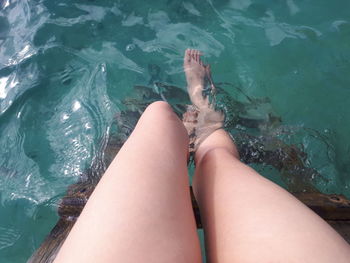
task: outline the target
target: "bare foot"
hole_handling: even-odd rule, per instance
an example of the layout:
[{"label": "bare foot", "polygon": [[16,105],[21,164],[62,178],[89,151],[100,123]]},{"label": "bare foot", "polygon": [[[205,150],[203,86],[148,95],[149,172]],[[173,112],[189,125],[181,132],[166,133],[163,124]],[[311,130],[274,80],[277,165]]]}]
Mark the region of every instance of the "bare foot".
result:
[{"label": "bare foot", "polygon": [[185,51],[184,62],[184,69],[188,86],[187,87],[190,98],[192,102],[196,107],[200,109],[204,107],[208,107],[209,103],[208,98],[203,97],[203,90],[206,84],[206,75],[207,71],[206,67],[201,60],[200,56],[202,55],[198,50],[188,49]]},{"label": "bare foot", "polygon": [[[200,58],[201,54],[198,50],[187,49],[184,58],[184,68],[188,85],[188,92],[193,105],[188,107],[187,111],[183,116],[183,122],[188,132],[190,138],[189,153],[194,153],[202,142],[214,131],[223,127],[224,115],[222,111],[215,109],[215,87],[211,77],[210,66],[203,64]],[[203,89],[208,85],[210,85],[210,90],[213,97],[213,99],[210,103],[208,96],[203,96]]]}]

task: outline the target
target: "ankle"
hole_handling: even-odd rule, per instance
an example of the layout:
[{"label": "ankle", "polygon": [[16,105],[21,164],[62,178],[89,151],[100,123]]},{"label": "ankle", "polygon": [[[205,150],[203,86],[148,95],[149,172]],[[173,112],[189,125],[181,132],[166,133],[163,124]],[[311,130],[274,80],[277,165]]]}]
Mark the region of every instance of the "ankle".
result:
[{"label": "ankle", "polygon": [[224,151],[228,153],[234,157],[234,158],[239,159],[239,154],[236,146],[233,141],[231,137],[226,131],[222,129],[219,129],[215,131],[204,140],[199,146],[195,154],[195,157],[196,165],[206,159],[207,158],[203,158],[208,155],[215,154],[216,151]]}]

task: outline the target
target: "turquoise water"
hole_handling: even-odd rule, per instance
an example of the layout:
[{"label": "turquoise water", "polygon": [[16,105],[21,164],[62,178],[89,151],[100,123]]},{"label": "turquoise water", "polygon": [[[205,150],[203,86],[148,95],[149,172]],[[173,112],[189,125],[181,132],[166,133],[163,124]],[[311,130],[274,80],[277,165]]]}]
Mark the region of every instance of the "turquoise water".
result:
[{"label": "turquoise water", "polygon": [[[350,106],[350,2],[346,0],[283,0],[153,1],[149,3],[137,1],[79,0],[60,1],[50,0],[2,0],[0,4],[0,244],[0,262],[25,262],[56,222],[57,202],[67,189],[90,164],[99,149],[98,143],[110,127],[115,113],[125,108],[122,101],[126,96],[133,97],[133,85],[151,85],[155,81],[165,82],[185,89],[185,81],[182,69],[182,58],[184,50],[189,47],[201,49],[212,66],[214,81],[233,83],[240,86],[246,95],[257,98],[269,98],[269,109],[282,119],[282,124],[271,131],[287,142],[299,145],[307,155],[307,163],[326,179],[315,179],[315,183],[322,191],[340,193],[350,196],[350,138]],[[264,174],[278,181],[278,172],[259,167]],[[154,76],[151,65],[157,65],[162,70]],[[251,111],[250,115],[260,115]]]}]

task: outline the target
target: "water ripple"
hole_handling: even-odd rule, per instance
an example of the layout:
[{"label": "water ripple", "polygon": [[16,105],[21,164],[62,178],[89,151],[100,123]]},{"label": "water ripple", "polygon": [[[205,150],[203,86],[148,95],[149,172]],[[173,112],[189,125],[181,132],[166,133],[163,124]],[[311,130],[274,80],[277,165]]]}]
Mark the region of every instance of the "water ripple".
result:
[{"label": "water ripple", "polygon": [[[229,82],[235,85],[222,88],[238,100],[234,87],[250,97],[269,97],[269,109],[253,106],[239,116],[248,122],[271,117],[266,113],[273,110],[283,121],[278,127],[258,131],[292,144],[302,145],[307,157],[305,162],[327,177],[328,181],[317,181],[321,189],[348,193],[350,166],[348,162],[350,125],[347,118],[350,114],[348,104],[350,82],[347,76],[350,66],[348,1],[322,1],[316,6],[309,1],[286,0],[282,1],[229,0],[223,1],[127,1],[101,0],[97,1],[5,0],[0,2],[0,196],[2,219],[10,223],[0,225],[0,258],[10,258],[10,262],[24,262],[8,254],[7,248],[22,252],[22,257],[28,256],[44,236],[55,219],[55,204],[70,183],[75,182],[90,166],[103,158],[101,150],[108,138],[113,117],[118,108],[124,109],[123,101],[130,101],[131,108],[138,94],[133,89],[133,85],[151,92],[146,86],[159,82],[180,87],[186,86],[182,66],[183,52],[187,47],[200,49],[212,65],[214,80],[218,82]],[[239,111],[239,103],[231,105],[234,112]],[[18,217],[14,222],[12,212]],[[41,231],[43,224],[48,228]],[[326,130],[330,133],[316,132]]]},{"label": "water ripple", "polygon": [[0,134],[0,143],[7,151],[0,154],[0,181],[1,203],[4,203],[10,200],[19,199],[23,198],[29,200],[33,203],[40,203],[50,198],[53,193],[48,188],[47,190],[46,180],[40,176],[39,169],[35,162],[24,153],[23,147],[25,135],[19,132],[20,128],[20,120],[14,116],[7,126],[3,125]]},{"label": "water ripple", "polygon": [[9,247],[15,244],[15,243],[20,237],[20,232],[14,229],[8,228],[0,227],[0,249],[5,249],[3,248]]},{"label": "water ripple", "polygon": [[32,63],[30,64],[26,64],[21,67],[17,67],[13,71],[13,67],[9,67],[2,70],[0,70],[0,117],[14,102],[14,101],[26,91],[36,86],[38,82],[39,74],[38,69],[36,64]]},{"label": "water ripple", "polygon": [[17,64],[36,53],[36,51],[31,44],[36,31],[48,20],[48,14],[44,6],[40,4],[35,4],[29,1],[19,1],[4,10],[0,11],[0,15],[4,16],[9,26],[7,30],[6,37],[1,44],[0,53],[0,62],[1,68],[4,66]]},{"label": "water ripple", "polygon": [[84,50],[76,54],[80,57],[92,63],[100,62],[101,63],[108,63],[115,64],[121,69],[125,69],[133,71],[139,73],[144,73],[144,70],[133,61],[127,57],[120,51],[115,47],[113,43],[109,42],[103,42],[102,50],[98,51],[94,49],[90,48]]},{"label": "water ripple", "polygon": [[48,132],[48,137],[51,149],[56,153],[56,160],[50,169],[51,172],[60,176],[80,176],[91,161],[96,152],[95,145],[98,140],[102,138],[108,126],[108,122],[113,118],[112,107],[109,97],[106,92],[105,69],[105,64],[97,64],[94,69],[86,69],[80,80],[77,84],[61,101],[57,107],[57,111],[48,122],[49,131]]}]

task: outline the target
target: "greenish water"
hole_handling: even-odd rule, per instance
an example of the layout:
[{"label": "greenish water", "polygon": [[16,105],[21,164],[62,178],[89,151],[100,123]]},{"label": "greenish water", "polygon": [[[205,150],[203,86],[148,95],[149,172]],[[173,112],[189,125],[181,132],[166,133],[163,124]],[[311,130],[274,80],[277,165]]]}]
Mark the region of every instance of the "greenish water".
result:
[{"label": "greenish water", "polygon": [[[115,113],[124,108],[122,99],[133,94],[133,85],[151,85],[153,81],[161,81],[186,89],[182,67],[183,52],[188,47],[201,49],[212,66],[214,81],[236,83],[249,97],[270,98],[270,107],[282,120],[282,125],[271,131],[287,142],[299,145],[307,155],[307,163],[327,180],[314,180],[322,191],[350,195],[350,123],[349,119],[350,111],[350,2],[346,0],[226,0],[160,1],[142,2],[138,1],[78,0],[61,1],[49,0],[2,0],[0,4],[0,237],[0,262],[25,262],[56,222],[57,202],[67,189],[90,164],[98,149],[98,143],[110,127]],[[265,167],[258,167],[263,174],[279,182],[279,174]],[[154,77],[149,65],[157,65],[163,70]]]}]

